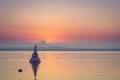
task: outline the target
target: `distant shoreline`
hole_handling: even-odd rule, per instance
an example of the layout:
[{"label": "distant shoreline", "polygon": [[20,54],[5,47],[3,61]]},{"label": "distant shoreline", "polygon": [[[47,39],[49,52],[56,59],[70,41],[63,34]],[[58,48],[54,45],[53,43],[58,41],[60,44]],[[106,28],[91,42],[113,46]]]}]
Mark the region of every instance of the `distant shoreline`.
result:
[{"label": "distant shoreline", "polygon": [[[40,51],[120,51],[120,50],[37,50]],[[32,50],[0,50],[1,51],[34,51]]]},{"label": "distant shoreline", "polygon": [[[38,51],[120,51],[120,48],[75,48],[61,47],[38,47]],[[0,51],[33,51],[33,47],[2,47],[1,46]]]}]

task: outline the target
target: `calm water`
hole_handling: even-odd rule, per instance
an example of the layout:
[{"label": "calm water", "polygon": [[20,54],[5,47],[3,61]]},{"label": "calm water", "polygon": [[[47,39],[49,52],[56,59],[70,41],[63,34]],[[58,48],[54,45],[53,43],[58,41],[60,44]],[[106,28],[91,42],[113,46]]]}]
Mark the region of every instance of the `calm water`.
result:
[{"label": "calm water", "polygon": [[[39,68],[37,74],[37,80],[120,80],[120,52],[118,51],[111,52],[105,51],[75,51],[77,52],[73,51],[51,51],[44,51],[42,52],[38,52],[42,62],[41,63],[39,66]],[[29,60],[31,57],[32,51],[0,51],[0,80],[34,80],[34,76],[32,68],[30,64],[29,65]],[[20,68],[24,69],[22,73],[19,73],[17,70]]]}]

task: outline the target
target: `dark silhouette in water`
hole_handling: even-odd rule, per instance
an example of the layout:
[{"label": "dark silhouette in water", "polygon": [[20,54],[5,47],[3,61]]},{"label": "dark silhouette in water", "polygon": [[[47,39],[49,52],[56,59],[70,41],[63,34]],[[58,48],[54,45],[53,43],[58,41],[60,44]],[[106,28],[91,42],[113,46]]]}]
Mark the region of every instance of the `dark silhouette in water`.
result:
[{"label": "dark silhouette in water", "polygon": [[22,69],[18,69],[18,72],[22,72],[23,70]]},{"label": "dark silhouette in water", "polygon": [[37,72],[37,70],[41,61],[40,60],[40,59],[37,53],[37,46],[35,44],[33,55],[32,53],[32,57],[29,62],[31,63],[34,74],[35,80],[36,80]]}]

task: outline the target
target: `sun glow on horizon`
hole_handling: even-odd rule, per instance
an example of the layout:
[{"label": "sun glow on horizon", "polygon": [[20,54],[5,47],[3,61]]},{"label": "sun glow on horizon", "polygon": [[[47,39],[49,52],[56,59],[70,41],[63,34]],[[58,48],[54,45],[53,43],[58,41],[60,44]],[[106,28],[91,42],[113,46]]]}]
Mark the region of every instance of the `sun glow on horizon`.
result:
[{"label": "sun glow on horizon", "polygon": [[[108,0],[104,1],[82,0],[53,0],[27,1],[17,1],[10,1],[8,0],[6,1],[0,1],[0,12],[1,10],[0,17],[1,17],[0,22],[0,41],[5,43],[8,42],[15,42],[19,41],[24,42],[38,42],[42,40],[46,40],[49,43],[79,43],[86,42],[90,43],[92,42],[101,43],[101,42],[105,43],[107,42],[112,43],[116,42],[117,44],[120,40],[120,34],[119,27],[120,15],[119,17],[120,12],[119,8],[120,6],[120,2],[115,0],[111,2],[111,1]],[[7,1],[10,3],[8,5]]]}]

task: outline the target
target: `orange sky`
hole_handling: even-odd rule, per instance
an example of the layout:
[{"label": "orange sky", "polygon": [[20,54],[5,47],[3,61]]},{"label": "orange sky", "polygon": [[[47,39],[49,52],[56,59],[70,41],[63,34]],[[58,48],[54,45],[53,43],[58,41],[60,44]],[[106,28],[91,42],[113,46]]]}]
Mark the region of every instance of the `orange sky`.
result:
[{"label": "orange sky", "polygon": [[38,42],[42,40],[46,40],[49,43],[73,43],[85,41],[99,42],[110,41],[115,41],[119,42],[120,40],[120,30],[119,32],[120,26],[120,12],[119,8],[120,6],[120,2],[116,0],[112,1],[107,0],[103,1],[85,0],[78,1],[80,0],[73,0],[75,1],[70,0],[62,1],[58,0],[54,0],[28,1],[22,1],[24,0],[18,1],[11,1],[7,0],[5,1],[0,1],[1,6],[0,9],[1,13],[0,14],[0,41],[4,42],[7,41],[13,41],[33,42]]}]

